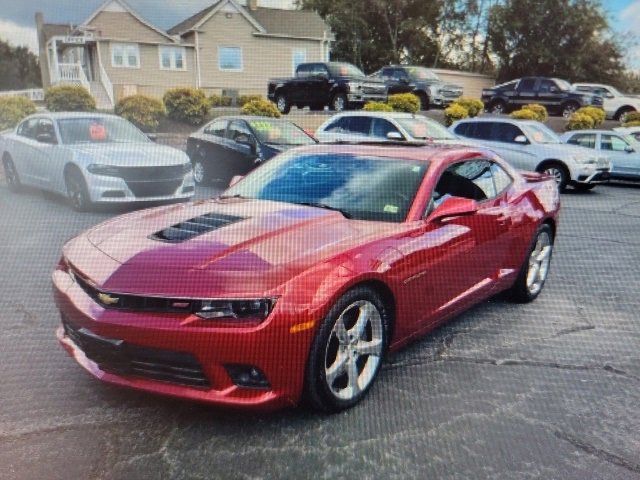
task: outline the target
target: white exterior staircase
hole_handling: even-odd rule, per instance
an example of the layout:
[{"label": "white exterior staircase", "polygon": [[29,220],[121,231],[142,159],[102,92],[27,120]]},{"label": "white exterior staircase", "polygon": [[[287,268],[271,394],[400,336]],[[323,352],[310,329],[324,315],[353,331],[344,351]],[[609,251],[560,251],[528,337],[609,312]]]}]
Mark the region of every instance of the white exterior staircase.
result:
[{"label": "white exterior staircase", "polygon": [[111,110],[114,106],[103,84],[99,81],[90,81],[89,84],[89,89],[91,94],[94,98],[96,102],[97,109],[102,110]]}]

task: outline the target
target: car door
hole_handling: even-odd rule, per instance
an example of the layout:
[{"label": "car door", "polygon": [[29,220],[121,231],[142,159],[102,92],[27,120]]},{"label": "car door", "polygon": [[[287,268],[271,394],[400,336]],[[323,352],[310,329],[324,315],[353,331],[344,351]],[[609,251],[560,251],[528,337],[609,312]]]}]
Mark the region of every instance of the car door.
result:
[{"label": "car door", "polygon": [[563,94],[562,92],[554,81],[549,79],[541,79],[539,83],[538,90],[536,97],[536,103],[538,103],[553,111],[558,111],[563,99]]},{"label": "car door", "polygon": [[619,135],[615,134],[603,134],[600,135],[600,149],[610,158],[612,163],[611,174],[617,177],[633,177],[640,176],[640,152],[636,150],[636,146],[632,145]]},{"label": "car door", "polygon": [[511,123],[505,122],[493,122],[488,145],[497,152],[509,163],[515,168],[534,172],[539,162],[538,157],[532,149],[530,141],[520,127]]},{"label": "car door", "polygon": [[313,64],[311,75],[306,83],[305,96],[302,103],[309,104],[328,104],[330,100],[330,92],[331,88],[330,81],[330,73],[324,64]]},{"label": "car door", "polygon": [[244,175],[253,169],[255,165],[257,141],[252,131],[244,120],[234,120],[230,122],[227,132],[227,138],[230,143],[229,155],[225,159],[225,170],[223,178],[230,177],[234,175]]},{"label": "car door", "polygon": [[536,88],[537,84],[537,79],[533,77],[526,77],[521,79],[516,89],[515,95],[513,99],[514,107],[520,107],[527,104],[534,103],[536,102],[537,92]]},{"label": "car door", "polygon": [[34,154],[32,158],[32,170],[34,177],[34,181],[37,186],[44,189],[50,190],[54,189],[54,181],[61,177],[61,173],[64,168],[63,152],[59,144],[59,139],[53,121],[48,118],[42,118],[38,120],[36,128],[36,141],[38,144],[38,148],[34,149]]},{"label": "car door", "polygon": [[407,93],[411,91],[409,84],[409,78],[405,70],[401,68],[392,68],[391,67],[383,69],[383,73],[388,90],[388,94],[390,95],[394,94]]},{"label": "car door", "polygon": [[298,104],[305,101],[310,94],[311,96],[311,79],[313,72],[314,64],[303,64],[298,67],[296,75],[291,81],[291,87],[289,91],[289,101],[293,104]]},{"label": "car door", "polygon": [[37,131],[37,127],[40,117],[35,117],[26,120],[21,123],[17,129],[15,139],[12,143],[9,153],[11,156],[17,169],[21,182],[26,185],[37,186],[37,178],[34,165],[34,159],[38,154],[39,145],[36,139]]}]

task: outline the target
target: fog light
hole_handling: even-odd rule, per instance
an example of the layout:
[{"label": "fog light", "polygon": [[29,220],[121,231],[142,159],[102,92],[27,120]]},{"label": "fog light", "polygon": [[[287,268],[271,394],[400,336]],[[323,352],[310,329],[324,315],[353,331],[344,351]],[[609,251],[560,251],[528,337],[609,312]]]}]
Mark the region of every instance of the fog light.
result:
[{"label": "fog light", "polygon": [[225,365],[227,372],[235,385],[245,388],[264,389],[270,389],[270,385],[263,372],[257,367],[250,365],[245,365],[232,364],[228,365]]}]

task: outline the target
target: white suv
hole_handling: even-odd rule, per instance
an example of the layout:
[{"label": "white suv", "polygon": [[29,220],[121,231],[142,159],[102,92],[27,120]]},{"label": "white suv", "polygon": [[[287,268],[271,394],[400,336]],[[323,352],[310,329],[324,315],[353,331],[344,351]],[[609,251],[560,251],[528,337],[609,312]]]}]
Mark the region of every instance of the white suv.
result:
[{"label": "white suv", "polygon": [[540,122],[515,120],[493,117],[468,119],[454,123],[450,128],[454,134],[471,140],[478,144],[491,149],[518,169],[548,173],[555,178],[561,191],[569,184],[580,190],[589,190],[599,183],[608,180],[611,166],[609,158],[592,150],[577,146],[564,144],[556,134]]},{"label": "white suv", "polygon": [[603,107],[608,118],[618,121],[627,113],[635,111],[640,111],[640,98],[626,95],[620,92],[612,86],[608,85],[589,83],[577,83],[572,86],[578,91],[594,93],[602,96],[604,100]]}]

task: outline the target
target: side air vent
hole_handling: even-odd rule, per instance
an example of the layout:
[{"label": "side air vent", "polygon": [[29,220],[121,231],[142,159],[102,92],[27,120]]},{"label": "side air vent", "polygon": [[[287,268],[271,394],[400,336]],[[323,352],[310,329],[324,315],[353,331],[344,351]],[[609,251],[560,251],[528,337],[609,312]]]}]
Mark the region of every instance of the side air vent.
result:
[{"label": "side air vent", "polygon": [[210,232],[245,219],[244,217],[233,216],[214,213],[208,213],[171,226],[167,228],[152,234],[149,238],[154,240],[171,243],[180,243],[191,239],[197,236]]}]

